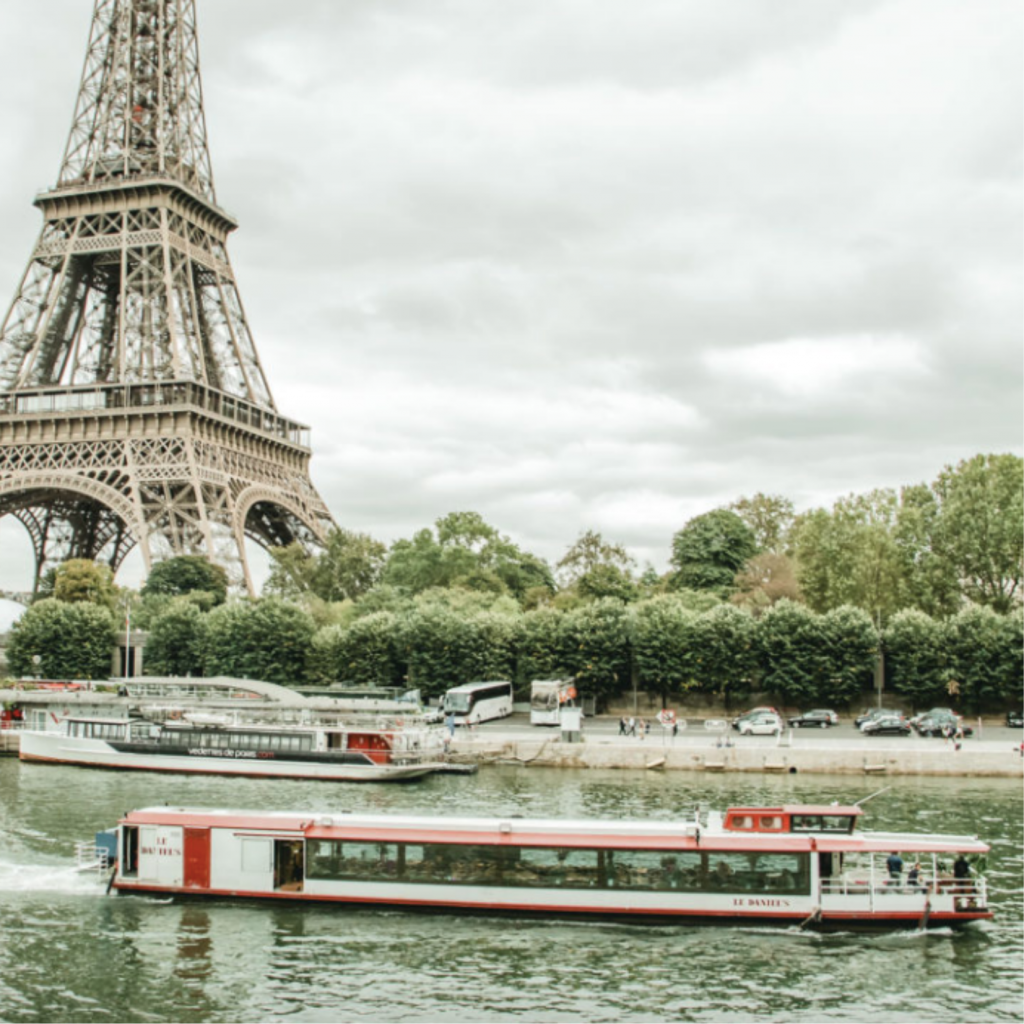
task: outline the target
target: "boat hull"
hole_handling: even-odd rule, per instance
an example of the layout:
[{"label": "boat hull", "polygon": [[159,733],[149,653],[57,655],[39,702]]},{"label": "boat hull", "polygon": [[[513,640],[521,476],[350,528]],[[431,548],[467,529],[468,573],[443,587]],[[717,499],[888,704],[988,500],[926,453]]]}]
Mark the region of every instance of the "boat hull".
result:
[{"label": "boat hull", "polygon": [[725,927],[732,926],[793,928],[823,932],[834,931],[918,930],[957,927],[992,918],[991,912],[924,914],[920,911],[818,914],[810,905],[783,911],[776,908],[754,913],[737,909],[702,906],[628,905],[613,902],[591,903],[566,901],[564,893],[531,893],[531,899],[525,903],[517,890],[489,893],[485,898],[422,896],[410,893],[378,894],[338,894],[227,889],[200,890],[117,881],[112,885],[115,893],[207,900],[239,899],[341,905],[350,910],[396,910],[443,914],[452,913],[482,917],[547,918],[607,921],[634,924]]},{"label": "boat hull", "polygon": [[304,760],[281,757],[225,756],[220,751],[205,751],[193,754],[156,754],[134,751],[122,751],[101,740],[75,739],[56,733],[26,733],[22,734],[19,756],[22,761],[119,770],[254,777],[272,777],[347,782],[403,781],[417,779],[443,768],[442,763],[426,762],[407,765],[386,763],[348,764],[332,764],[328,759]]}]

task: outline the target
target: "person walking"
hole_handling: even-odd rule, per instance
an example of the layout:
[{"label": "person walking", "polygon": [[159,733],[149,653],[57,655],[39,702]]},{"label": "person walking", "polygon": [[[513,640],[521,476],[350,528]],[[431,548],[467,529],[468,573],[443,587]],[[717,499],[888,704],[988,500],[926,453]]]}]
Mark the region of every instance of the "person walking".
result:
[{"label": "person walking", "polygon": [[640,740],[644,740],[646,735],[647,726],[645,721],[642,717],[638,723],[638,734]]},{"label": "person walking", "polygon": [[634,717],[630,716],[628,720],[628,727],[627,734],[636,737],[636,721]]},{"label": "person walking", "polygon": [[619,724],[619,731],[618,735],[622,736],[627,735],[627,722],[625,717],[620,717]]}]

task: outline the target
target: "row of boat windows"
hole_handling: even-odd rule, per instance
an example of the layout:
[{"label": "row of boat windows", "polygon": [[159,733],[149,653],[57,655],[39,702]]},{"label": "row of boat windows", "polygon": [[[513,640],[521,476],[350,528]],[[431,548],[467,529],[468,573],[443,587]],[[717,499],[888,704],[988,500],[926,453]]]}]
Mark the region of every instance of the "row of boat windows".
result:
[{"label": "row of boat windows", "polygon": [[794,853],[675,852],[644,850],[617,850],[546,847],[507,847],[476,845],[350,842],[329,840],[311,840],[306,843],[306,877],[310,879],[356,881],[430,883],[520,887],[615,888],[634,890],[705,892],[772,892],[807,895],[810,891],[809,854]]},{"label": "row of boat windows", "polygon": [[[790,829],[794,832],[807,831],[848,833],[852,831],[854,818],[848,815],[793,815],[790,820]],[[764,815],[758,816],[733,814],[727,827],[736,830],[752,830],[756,828],[761,831],[782,831],[784,827],[784,818],[779,815]]]},{"label": "row of boat windows", "polygon": [[158,742],[160,746],[219,749],[248,750],[261,750],[291,752],[308,751],[313,749],[313,736],[309,734],[290,735],[275,733],[230,733],[196,730],[161,731]]}]

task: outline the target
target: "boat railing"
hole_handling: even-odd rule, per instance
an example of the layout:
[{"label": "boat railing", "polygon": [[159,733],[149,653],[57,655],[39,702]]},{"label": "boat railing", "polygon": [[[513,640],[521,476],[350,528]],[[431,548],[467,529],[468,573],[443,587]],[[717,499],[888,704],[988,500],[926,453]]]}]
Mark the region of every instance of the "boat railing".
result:
[{"label": "boat railing", "polygon": [[958,879],[953,877],[923,878],[918,883],[909,883],[906,878],[877,880],[873,884],[870,878],[855,876],[843,876],[837,879],[822,879],[821,884],[822,895],[863,896],[880,897],[903,894],[951,895],[955,897],[969,897],[983,904],[987,902],[987,883],[984,877],[974,877],[967,879]]},{"label": "boat railing", "polygon": [[106,873],[110,866],[108,848],[97,846],[93,840],[82,840],[75,843],[75,850],[77,870],[82,871],[94,870],[100,874]]}]

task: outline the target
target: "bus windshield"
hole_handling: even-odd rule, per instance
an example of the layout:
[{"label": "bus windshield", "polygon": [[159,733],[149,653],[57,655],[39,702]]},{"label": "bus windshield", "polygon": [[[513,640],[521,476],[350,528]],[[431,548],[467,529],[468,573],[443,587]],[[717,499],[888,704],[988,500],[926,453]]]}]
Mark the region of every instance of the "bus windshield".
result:
[{"label": "bus windshield", "polygon": [[470,709],[470,694],[451,692],[446,695],[445,702],[445,710],[449,712],[458,713],[467,713]]}]

